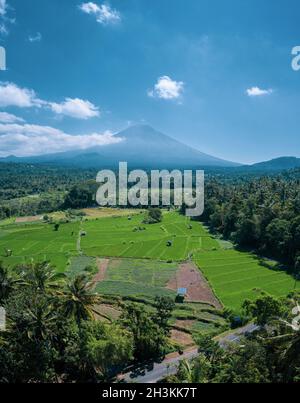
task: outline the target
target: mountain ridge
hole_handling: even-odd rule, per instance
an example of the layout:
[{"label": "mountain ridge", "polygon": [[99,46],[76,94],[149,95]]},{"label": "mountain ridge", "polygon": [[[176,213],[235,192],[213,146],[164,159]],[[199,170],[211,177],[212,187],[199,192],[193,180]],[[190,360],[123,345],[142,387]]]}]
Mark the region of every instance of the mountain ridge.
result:
[{"label": "mountain ridge", "polygon": [[215,157],[204,153],[156,130],[147,125],[138,125],[125,129],[115,135],[123,139],[120,143],[109,145],[92,147],[84,150],[75,150],[52,154],[48,154],[28,157],[18,157],[12,156],[0,159],[0,161],[14,162],[45,163],[59,163],[63,165],[71,165],[85,167],[92,167],[115,168],[120,161],[127,161],[130,167],[147,168],[197,168],[210,166],[223,167],[233,167],[240,166],[240,164]]},{"label": "mountain ridge", "polygon": [[279,171],[296,168],[300,168],[300,158],[289,156],[285,156],[249,165],[228,161],[206,154],[171,137],[153,129],[150,125],[136,125],[128,128],[116,134],[122,141],[114,144],[74,150],[56,153],[25,157],[17,157],[13,155],[4,158],[0,158],[0,162],[49,164],[87,168],[107,168],[116,169],[119,162],[127,161],[130,168],[161,169],[221,168],[244,169],[248,171]]},{"label": "mountain ridge", "polygon": [[300,158],[299,158],[292,156],[284,156],[280,157],[274,158],[273,159],[261,162],[246,166],[245,167],[253,171],[279,171],[300,168]]}]

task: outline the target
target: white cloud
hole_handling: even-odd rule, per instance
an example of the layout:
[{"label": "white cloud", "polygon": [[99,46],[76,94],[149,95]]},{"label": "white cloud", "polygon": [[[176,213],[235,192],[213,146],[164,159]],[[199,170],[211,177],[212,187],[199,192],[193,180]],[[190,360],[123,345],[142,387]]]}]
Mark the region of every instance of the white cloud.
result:
[{"label": "white cloud", "polygon": [[4,16],[6,13],[7,9],[7,5],[6,0],[0,0],[0,16]]},{"label": "white cloud", "polygon": [[37,98],[34,91],[26,88],[21,88],[13,83],[5,82],[0,82],[0,107],[4,107],[13,106],[23,108],[36,106],[40,106],[44,102]]},{"label": "white cloud", "polygon": [[34,107],[50,109],[57,114],[67,116],[78,119],[87,119],[100,116],[99,108],[89,101],[76,98],[74,99],[70,98],[66,98],[64,102],[60,103],[51,102],[39,99],[34,90],[25,88],[19,88],[16,84],[7,82],[0,82],[0,107],[8,107],[12,106],[22,108],[29,108]]},{"label": "white cloud", "polygon": [[254,87],[247,89],[246,92],[249,97],[255,97],[260,96],[269,95],[273,93],[273,90],[271,89],[262,89],[258,87]]},{"label": "white cloud", "polygon": [[86,100],[82,100],[78,98],[72,99],[67,97],[63,103],[48,103],[53,112],[60,115],[63,115],[79,119],[87,119],[100,116],[99,109],[95,105],[90,102]]},{"label": "white cloud", "polygon": [[21,118],[9,113],[4,112],[0,112],[0,122],[3,123],[11,123],[24,122],[24,119]]},{"label": "white cloud", "polygon": [[52,127],[26,124],[0,124],[0,156],[3,157],[10,155],[22,156],[39,155],[47,153],[52,153],[71,150],[83,150],[95,146],[103,146],[111,144],[115,144],[120,142],[124,139],[115,136],[109,131],[102,133],[94,133],[83,135],[71,135]]},{"label": "white cloud", "polygon": [[163,76],[158,79],[158,80],[153,90],[148,91],[148,96],[153,97],[155,97],[167,100],[176,99],[178,99],[181,95],[183,91],[184,87],[184,83],[180,81],[176,81],[172,80],[169,76]]},{"label": "white cloud", "polygon": [[40,32],[38,32],[34,35],[29,35],[28,40],[33,43],[34,42],[40,42],[42,40],[42,36]]},{"label": "white cloud", "polygon": [[13,18],[10,16],[8,15],[11,13],[9,13],[12,9],[13,8],[9,7],[7,0],[0,0],[0,34],[1,36],[5,36],[9,34],[9,31],[8,26],[15,23],[15,18]]},{"label": "white cloud", "polygon": [[9,33],[7,28],[4,24],[0,24],[0,34],[4,36],[4,35],[8,35],[8,33]]},{"label": "white cloud", "polygon": [[0,26],[0,35],[4,35],[2,36],[8,35],[8,30],[5,23],[6,22],[6,18],[7,6],[6,0],[0,0],[0,17],[1,21]]},{"label": "white cloud", "polygon": [[106,24],[110,24],[119,22],[121,20],[121,16],[119,12],[117,10],[113,9],[108,5],[106,4],[98,5],[92,2],[87,2],[89,3],[83,3],[79,6],[80,10],[87,14],[94,15],[96,18],[97,22],[105,25]]}]

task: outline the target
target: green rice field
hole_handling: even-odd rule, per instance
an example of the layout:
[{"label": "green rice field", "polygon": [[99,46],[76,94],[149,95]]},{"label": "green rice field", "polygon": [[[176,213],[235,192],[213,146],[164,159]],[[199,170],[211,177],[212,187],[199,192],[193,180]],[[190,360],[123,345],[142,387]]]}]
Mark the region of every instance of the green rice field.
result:
[{"label": "green rice field", "polygon": [[[144,214],[116,217],[108,217],[80,222],[61,224],[58,231],[54,231],[54,225],[41,223],[17,223],[8,220],[0,224],[0,259],[8,266],[34,261],[49,260],[60,272],[69,271],[80,271],[84,265],[93,262],[95,257],[111,257],[128,259],[138,259],[135,265],[133,260],[128,264],[124,264],[116,270],[109,266],[108,275],[104,285],[99,284],[99,291],[122,295],[142,294],[147,295],[162,294],[166,295],[174,292],[164,289],[163,284],[174,270],[177,262],[183,261],[190,257],[195,261],[209,282],[216,295],[225,306],[237,310],[246,298],[255,298],[262,290],[274,296],[284,296],[295,288],[299,288],[299,282],[295,284],[293,277],[283,271],[276,269],[275,263],[266,261],[263,263],[259,258],[252,254],[229,249],[227,243],[218,241],[199,223],[191,221],[175,212],[164,212],[162,223],[149,225],[143,224]],[[151,268],[141,263],[141,259],[152,260]],[[12,255],[7,257],[7,250],[12,250]],[[84,236],[79,237],[80,230],[84,232]],[[74,259],[77,255],[80,259]]]},{"label": "green rice field", "polygon": [[[99,221],[90,221],[83,224],[84,231],[86,231],[86,237],[82,238],[81,247],[84,253],[89,256],[99,256],[133,258],[144,258],[160,260],[170,260],[181,261],[186,259],[191,251],[195,250],[208,251],[219,247],[218,242],[198,223],[190,222],[187,218],[173,212],[164,214],[163,222],[158,224],[146,225],[142,223],[143,219],[143,215],[130,217],[112,218],[106,218]],[[172,240],[172,246],[167,246],[168,240]]]},{"label": "green rice field", "polygon": [[109,262],[105,280],[97,285],[97,291],[102,294],[111,294],[136,297],[153,298],[156,296],[169,296],[175,299],[176,295],[176,292],[165,288],[168,282],[176,273],[178,266],[176,263],[168,263],[164,262],[135,259],[114,259]]},{"label": "green rice field", "polygon": [[[64,271],[67,265],[69,258],[77,253],[76,249],[76,245],[79,228],[79,223],[60,224],[59,231],[54,231],[53,225],[39,223],[37,224],[13,224],[0,227],[0,260],[10,266],[21,263],[33,261],[38,261],[49,260],[52,264],[56,266],[59,271]],[[6,249],[12,250],[12,256],[6,258]]]},{"label": "green rice field", "polygon": [[220,249],[216,251],[206,252],[197,252],[194,257],[196,263],[208,280],[215,293],[225,306],[236,310],[240,309],[242,302],[246,299],[254,299],[263,291],[277,297],[285,296],[296,287],[299,290],[299,280],[296,284],[293,277],[285,272],[277,268],[276,262],[260,259],[254,254],[232,250],[222,250]]}]

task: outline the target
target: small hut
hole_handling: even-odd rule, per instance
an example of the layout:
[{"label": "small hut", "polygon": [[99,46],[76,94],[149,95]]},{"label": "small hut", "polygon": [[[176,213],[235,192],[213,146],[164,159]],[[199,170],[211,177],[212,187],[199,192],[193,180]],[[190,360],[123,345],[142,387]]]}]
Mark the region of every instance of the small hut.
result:
[{"label": "small hut", "polygon": [[183,303],[187,295],[187,289],[185,288],[178,288],[177,292],[176,301],[176,302],[181,303]]}]

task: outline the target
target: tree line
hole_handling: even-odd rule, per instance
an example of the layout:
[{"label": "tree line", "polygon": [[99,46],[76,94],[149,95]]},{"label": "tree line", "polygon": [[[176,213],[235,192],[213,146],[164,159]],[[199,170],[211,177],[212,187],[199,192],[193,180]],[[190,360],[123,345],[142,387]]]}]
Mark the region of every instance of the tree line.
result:
[{"label": "tree line", "polygon": [[200,219],[206,222],[212,231],[232,241],[239,247],[254,249],[259,253],[276,259],[289,265],[298,273],[300,268],[300,170],[272,177],[244,178],[239,180],[223,181],[213,177],[206,183],[205,196],[205,213]]},{"label": "tree line", "polygon": [[17,198],[45,193],[69,191],[75,184],[81,183],[92,178],[96,178],[97,170],[87,169],[83,169],[68,167],[61,167],[52,165],[34,164],[8,163],[0,162],[0,202]]},{"label": "tree line", "polygon": [[97,320],[102,315],[97,311],[102,297],[95,292],[95,286],[89,274],[85,273],[70,277],[57,273],[47,262],[25,265],[20,265],[11,270],[0,264],[0,305],[5,308],[7,316],[6,330],[0,333],[0,382],[18,383],[37,382],[101,382],[110,380],[120,371],[128,365],[145,360],[153,360],[164,356],[168,348],[169,327],[168,323],[174,307],[172,300],[163,296],[156,299],[154,308],[150,311],[135,303],[123,305],[121,318],[115,321]]}]

